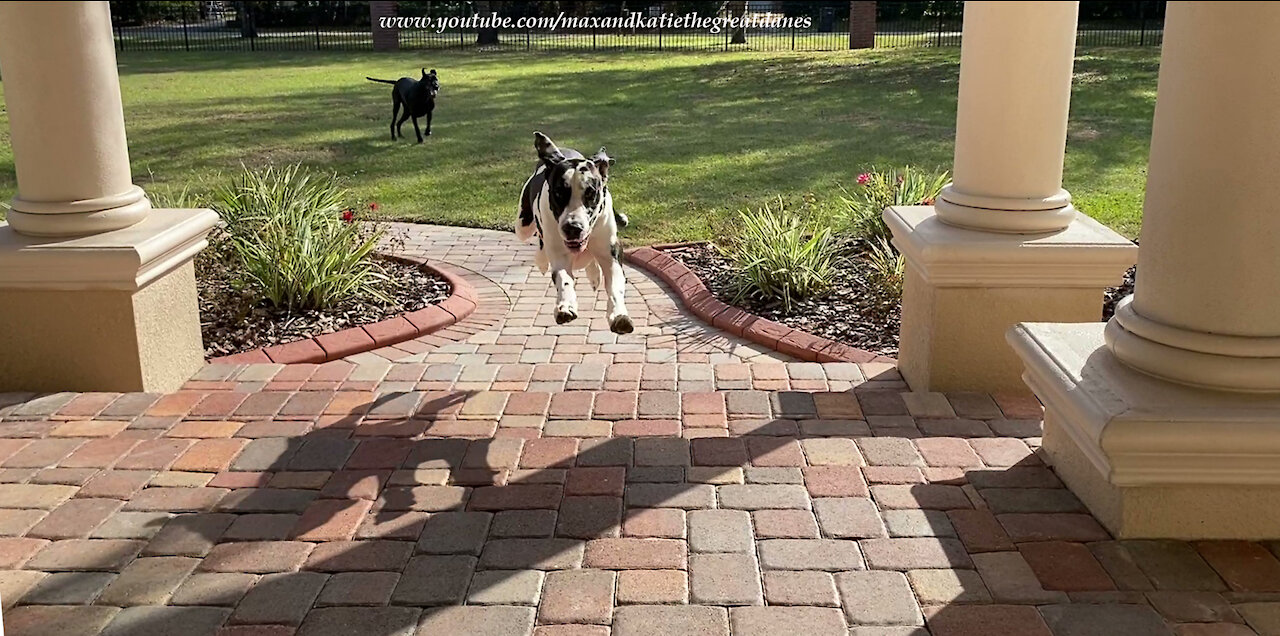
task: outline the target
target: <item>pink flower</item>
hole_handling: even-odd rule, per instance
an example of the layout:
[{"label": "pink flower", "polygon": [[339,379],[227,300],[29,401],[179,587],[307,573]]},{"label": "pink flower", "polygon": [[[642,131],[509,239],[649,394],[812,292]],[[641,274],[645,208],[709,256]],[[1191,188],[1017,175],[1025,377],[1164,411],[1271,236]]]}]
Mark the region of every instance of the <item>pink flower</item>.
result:
[{"label": "pink flower", "polygon": [[860,185],[865,185],[870,182],[871,176],[867,173],[862,173],[857,176],[857,183]]},{"label": "pink flower", "polygon": [[902,184],[904,182],[904,178],[902,175],[898,175],[896,180],[898,184]]},{"label": "pink flower", "polygon": [[927,199],[922,200],[921,205],[926,205],[930,206],[934,205],[935,200],[932,198],[927,198]]},{"label": "pink flower", "polygon": [[341,219],[343,222],[350,223],[354,222],[355,214],[353,210],[349,209],[343,211],[341,215]]},{"label": "pink flower", "polygon": [[376,202],[371,202],[369,205],[369,209],[372,211],[377,211],[380,207],[378,203]]}]

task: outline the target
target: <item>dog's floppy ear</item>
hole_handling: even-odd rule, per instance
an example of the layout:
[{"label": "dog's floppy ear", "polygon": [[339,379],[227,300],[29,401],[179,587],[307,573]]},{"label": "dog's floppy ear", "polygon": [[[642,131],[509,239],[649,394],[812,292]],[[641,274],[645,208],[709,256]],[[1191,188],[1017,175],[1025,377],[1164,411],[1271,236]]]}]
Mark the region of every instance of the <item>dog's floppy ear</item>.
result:
[{"label": "dog's floppy ear", "polygon": [[534,146],[540,159],[548,163],[554,163],[564,159],[560,150],[552,140],[543,133],[535,131],[534,136]]},{"label": "dog's floppy ear", "polygon": [[429,73],[429,75],[437,75],[436,69],[431,69]]},{"label": "dog's floppy ear", "polygon": [[603,179],[607,181],[609,176],[609,169],[616,161],[606,153],[606,149],[603,145],[596,154],[591,159],[596,165]]}]

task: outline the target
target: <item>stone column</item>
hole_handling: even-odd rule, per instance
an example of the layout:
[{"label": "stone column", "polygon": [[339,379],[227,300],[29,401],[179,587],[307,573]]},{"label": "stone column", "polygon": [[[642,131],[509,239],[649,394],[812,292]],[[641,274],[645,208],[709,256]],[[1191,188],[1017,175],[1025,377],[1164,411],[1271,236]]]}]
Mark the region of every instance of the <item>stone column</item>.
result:
[{"label": "stone column", "polygon": [[884,216],[906,261],[899,369],[914,391],[1027,391],[1020,377],[1022,365],[1003,340],[1005,332],[1018,321],[1099,321],[1105,287],[1118,283],[1137,256],[1134,244],[1071,207],[1069,195],[1061,187],[1078,2],[969,1],[965,2],[953,182],[944,188],[934,206],[888,208]]},{"label": "stone column", "polygon": [[1168,4],[1152,139],[1136,292],[1106,325],[1025,324],[1014,329],[1008,337],[1026,363],[1026,380],[1047,407],[1042,448],[1062,479],[1112,532],[1120,537],[1221,538],[1263,539],[1280,536],[1280,217],[1276,214],[1271,185],[1280,166],[1280,86],[1267,79],[1280,74],[1280,44],[1273,32],[1280,19],[1280,5],[1237,2],[1176,2]]},{"label": "stone column", "polygon": [[68,236],[89,234],[127,227],[142,220],[151,206],[142,189],[132,184],[109,12],[106,3],[59,2],[0,5],[0,59],[4,60],[3,77],[19,193],[12,201],[8,221],[13,230],[32,236]]},{"label": "stone column", "polygon": [[856,49],[874,48],[875,44],[876,24],[876,2],[872,0],[854,0],[850,2],[849,21],[849,49]]},{"label": "stone column", "polygon": [[1067,192],[1061,187],[1074,56],[1078,2],[965,2],[953,175],[953,182],[944,188],[936,204],[938,218],[951,225],[984,231],[1030,233],[1064,230],[1076,217]]},{"label": "stone column", "polygon": [[64,2],[60,3],[0,3],[0,59],[18,186],[6,223],[0,223],[0,390],[93,391],[166,390],[176,388],[203,362],[191,261],[217,217],[211,210],[152,210],[144,191],[132,183],[108,2]]},{"label": "stone column", "polygon": [[1280,75],[1280,39],[1271,36],[1252,43],[1240,35],[1277,23],[1280,13],[1274,6],[1192,3],[1194,7],[1176,10],[1165,32],[1177,38],[1163,50],[1148,173],[1138,284],[1132,300],[1121,305],[1106,331],[1109,347],[1126,364],[1161,378],[1223,390],[1280,392],[1280,220],[1271,184],[1280,172],[1280,84],[1268,79]]},{"label": "stone column", "polygon": [[382,0],[374,0],[369,3],[371,22],[371,32],[374,51],[395,51],[399,49],[399,29],[392,27],[382,27],[381,18],[395,18],[398,14],[398,3],[394,1]]}]

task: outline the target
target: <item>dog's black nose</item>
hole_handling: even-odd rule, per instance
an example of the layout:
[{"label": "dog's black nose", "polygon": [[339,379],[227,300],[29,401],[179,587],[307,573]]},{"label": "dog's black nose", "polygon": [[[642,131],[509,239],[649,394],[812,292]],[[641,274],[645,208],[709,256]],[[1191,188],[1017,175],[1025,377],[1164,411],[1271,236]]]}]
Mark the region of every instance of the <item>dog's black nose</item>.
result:
[{"label": "dog's black nose", "polygon": [[576,240],[580,239],[585,229],[582,225],[575,223],[568,223],[562,226],[562,231],[566,239],[571,240]]}]

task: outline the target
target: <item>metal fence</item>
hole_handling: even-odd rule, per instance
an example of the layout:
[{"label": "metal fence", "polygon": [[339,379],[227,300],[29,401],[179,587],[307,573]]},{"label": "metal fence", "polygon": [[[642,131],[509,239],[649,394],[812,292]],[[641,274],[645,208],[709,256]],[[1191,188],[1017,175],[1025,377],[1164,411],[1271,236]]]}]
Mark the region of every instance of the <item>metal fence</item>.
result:
[{"label": "metal fence", "polygon": [[[956,46],[960,45],[963,16],[963,1],[933,1],[929,2],[877,2],[876,48]],[[1077,46],[1159,46],[1162,42],[1165,1],[1145,0],[1130,2],[1105,2],[1084,0],[1081,4],[1081,15],[1077,30]]]},{"label": "metal fence", "polygon": [[[112,1],[117,49],[123,51],[146,50],[373,50],[368,1],[237,2],[182,1],[148,2]],[[474,29],[401,29],[398,42],[401,49],[567,50],[776,51],[829,51],[849,48],[850,3],[842,0],[811,2],[744,2],[750,12],[810,18],[809,28],[752,28],[740,32],[661,28],[631,31],[616,29],[566,30],[504,30],[483,34]],[[944,0],[924,2],[877,2],[876,48],[959,46],[964,3]],[[1083,1],[1077,41],[1081,46],[1156,46],[1161,45],[1164,1],[1109,2]],[[466,17],[490,8],[506,17],[538,16],[550,2],[401,2],[399,15],[409,17]],[[621,9],[623,3],[581,2],[564,4],[577,6],[579,11]],[[665,8],[663,3],[628,4],[652,16]],[[707,2],[707,12],[736,3]]]},{"label": "metal fence", "polygon": [[258,2],[213,2],[201,1],[135,2],[112,1],[116,48],[121,51],[150,50],[274,51],[295,50],[372,50],[368,2],[296,2],[286,6],[280,3]]}]

